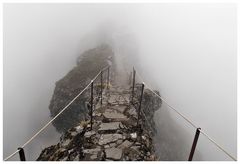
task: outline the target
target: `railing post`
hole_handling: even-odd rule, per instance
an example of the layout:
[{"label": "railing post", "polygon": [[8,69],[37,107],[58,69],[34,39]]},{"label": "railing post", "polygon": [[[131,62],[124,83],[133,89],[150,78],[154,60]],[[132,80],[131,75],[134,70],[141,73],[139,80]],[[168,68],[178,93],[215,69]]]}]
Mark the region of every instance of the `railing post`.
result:
[{"label": "railing post", "polygon": [[18,148],[19,152],[19,156],[21,161],[26,161],[24,150],[24,149],[20,147]]},{"label": "railing post", "polygon": [[192,161],[192,160],[195,150],[197,143],[199,137],[200,131],[201,128],[197,128],[193,142],[190,154],[188,160],[188,161]]},{"label": "railing post", "polygon": [[101,71],[101,104],[102,106],[102,102],[103,96],[102,97],[103,91],[103,71]]},{"label": "railing post", "polygon": [[135,72],[136,74],[134,67],[133,68],[133,80],[132,93],[132,104],[133,102],[134,97],[134,93],[135,81]]},{"label": "railing post", "polygon": [[107,70],[107,89],[109,89],[109,84],[110,86],[109,82],[110,84],[110,69],[109,71],[110,67],[108,67]]},{"label": "railing post", "polygon": [[142,102],[144,87],[144,83],[142,83],[141,94],[139,102],[138,116],[137,119],[137,128],[139,126],[139,122],[141,107]]},{"label": "railing post", "polygon": [[91,129],[92,131],[92,123],[93,119],[92,121],[93,109],[93,79],[91,82],[91,106],[90,117]]}]

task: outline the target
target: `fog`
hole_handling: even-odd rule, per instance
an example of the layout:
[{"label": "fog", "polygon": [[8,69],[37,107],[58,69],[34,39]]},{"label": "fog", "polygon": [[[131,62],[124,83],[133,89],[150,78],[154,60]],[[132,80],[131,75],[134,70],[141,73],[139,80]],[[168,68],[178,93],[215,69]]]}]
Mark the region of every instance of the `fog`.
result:
[{"label": "fog", "polygon": [[[237,27],[236,14],[237,10],[235,4],[4,4],[3,19],[4,44],[3,49],[3,154],[4,158],[14,151],[28,139],[50,119],[48,107],[56,82],[72,69],[76,62],[77,57],[84,51],[104,43],[111,45],[119,61],[128,61],[130,67],[134,65],[147,84],[160,91],[161,96],[200,127],[231,154],[237,157],[237,50]],[[173,157],[176,151],[187,151],[182,154],[189,154],[195,129],[190,126],[163,103],[162,107],[155,113],[155,120],[158,127],[158,134],[155,139],[158,154],[163,154],[162,144],[158,145],[158,140],[163,136],[161,132],[170,133],[165,136],[175,136],[179,142],[184,141],[189,149],[185,150],[178,146],[172,153],[173,147],[163,151],[171,153],[169,160],[185,160]],[[43,148],[57,142],[59,135],[52,126],[26,148],[27,159],[34,160]],[[200,135],[197,151],[200,157],[195,160],[230,160],[226,155],[222,153],[210,142],[204,136]],[[124,75],[125,65],[119,62],[118,67]],[[178,131],[174,130],[167,130],[173,126],[177,127]],[[166,129],[161,129],[164,123]]]}]

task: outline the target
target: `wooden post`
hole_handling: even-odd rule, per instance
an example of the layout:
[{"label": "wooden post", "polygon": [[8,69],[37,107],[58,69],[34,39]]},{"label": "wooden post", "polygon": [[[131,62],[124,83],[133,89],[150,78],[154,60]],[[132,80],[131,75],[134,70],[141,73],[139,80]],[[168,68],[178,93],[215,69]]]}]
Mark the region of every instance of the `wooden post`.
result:
[{"label": "wooden post", "polygon": [[138,116],[137,119],[137,128],[139,126],[139,122],[141,107],[142,102],[144,87],[144,83],[142,83],[141,94],[139,102]]},{"label": "wooden post", "polygon": [[193,142],[190,154],[188,160],[188,161],[192,161],[192,160],[195,150],[197,143],[199,137],[200,131],[201,128],[197,128]]},{"label": "wooden post", "polygon": [[21,151],[19,151],[19,156],[21,161],[26,161],[24,150],[24,149],[20,147],[17,149]]}]

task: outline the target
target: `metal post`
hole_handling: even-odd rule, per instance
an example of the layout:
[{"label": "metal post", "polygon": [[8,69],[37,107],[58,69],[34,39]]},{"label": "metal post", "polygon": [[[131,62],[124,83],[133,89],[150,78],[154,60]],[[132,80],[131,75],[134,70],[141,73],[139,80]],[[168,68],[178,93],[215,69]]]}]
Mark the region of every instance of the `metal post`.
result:
[{"label": "metal post", "polygon": [[101,104],[102,106],[102,102],[103,96],[102,97],[103,91],[103,71],[101,71]]},{"label": "metal post", "polygon": [[109,69],[110,67],[107,68],[107,75],[108,73],[107,77],[108,75],[107,80],[107,89],[109,89],[110,81],[110,70]]},{"label": "metal post", "polygon": [[140,95],[139,106],[138,112],[137,123],[137,128],[139,126],[139,122],[141,107],[142,102],[144,87],[144,83],[142,83],[141,96]]},{"label": "metal post", "polygon": [[132,93],[132,104],[133,102],[134,94],[135,80],[135,72],[136,74],[134,67],[133,68],[133,80]]},{"label": "metal post", "polygon": [[19,156],[21,161],[26,161],[24,150],[24,149],[20,147],[17,149],[21,151],[19,151]]},{"label": "metal post", "polygon": [[192,160],[195,150],[197,143],[199,137],[200,131],[201,128],[197,128],[193,142],[190,154],[188,160],[188,161],[192,161]]},{"label": "metal post", "polygon": [[90,115],[91,121],[90,119],[91,123],[91,131],[92,129],[92,122],[93,108],[93,79],[91,82],[91,108]]}]

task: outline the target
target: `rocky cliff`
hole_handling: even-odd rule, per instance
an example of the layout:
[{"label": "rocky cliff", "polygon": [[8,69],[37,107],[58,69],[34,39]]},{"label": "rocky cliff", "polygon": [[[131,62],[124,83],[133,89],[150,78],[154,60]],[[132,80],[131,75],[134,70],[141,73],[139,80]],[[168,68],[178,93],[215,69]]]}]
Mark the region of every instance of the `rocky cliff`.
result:
[{"label": "rocky cliff", "polygon": [[[85,88],[85,87],[90,81],[100,70],[109,65],[113,62],[113,58],[114,56],[113,52],[110,47],[106,45],[103,45],[96,48],[88,50],[81,55],[80,56],[77,61],[77,65],[64,77],[60,80],[56,82],[55,90],[50,103],[49,108],[51,116],[52,117],[59,113],[59,111],[69,103],[79,92]],[[88,115],[88,111],[86,105],[87,100],[89,97],[89,92],[86,92],[78,98],[68,109],[53,122],[53,124],[59,132],[64,132],[76,125],[82,120],[85,120]]]}]

